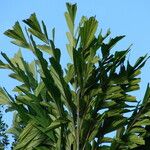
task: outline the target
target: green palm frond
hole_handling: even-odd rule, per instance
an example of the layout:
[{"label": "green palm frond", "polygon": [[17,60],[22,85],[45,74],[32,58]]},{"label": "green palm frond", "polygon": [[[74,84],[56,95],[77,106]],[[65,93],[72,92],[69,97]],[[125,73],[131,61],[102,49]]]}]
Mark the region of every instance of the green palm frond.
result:
[{"label": "green palm frond", "polygon": [[[61,50],[54,44],[55,31],[52,29],[52,38],[49,38],[47,30],[44,22],[40,23],[37,18],[36,14],[32,14],[29,19],[23,21],[27,26],[25,30],[27,34],[26,36],[18,21],[12,29],[7,30],[5,34],[11,38],[13,43],[23,48],[29,49],[36,59],[30,63],[24,60],[20,50],[10,59],[5,53],[1,53],[7,62],[0,61],[0,68],[11,70],[10,77],[19,81],[20,85],[17,86],[12,90],[17,93],[15,97],[10,96],[2,87],[0,90],[0,104],[8,105],[8,111],[15,111],[16,117],[14,120],[13,125],[9,132],[16,136],[16,141],[14,150],[99,150],[124,150],[135,149],[147,143],[149,136],[150,117],[149,104],[150,90],[148,85],[144,99],[140,104],[137,99],[131,92],[139,89],[140,77],[141,70],[148,58],[147,55],[139,58],[133,66],[126,60],[130,47],[121,51],[112,51],[117,43],[125,37],[119,36],[106,40],[110,34],[110,30],[104,35],[98,32],[98,22],[95,17],[87,18],[83,16],[76,29],[75,18],[77,9],[77,5],[67,3],[67,11],[65,15],[69,30],[67,34],[68,41],[67,48],[71,61],[64,70],[60,62]],[[108,136],[113,132],[114,137]],[[41,42],[39,44],[36,39]]]}]

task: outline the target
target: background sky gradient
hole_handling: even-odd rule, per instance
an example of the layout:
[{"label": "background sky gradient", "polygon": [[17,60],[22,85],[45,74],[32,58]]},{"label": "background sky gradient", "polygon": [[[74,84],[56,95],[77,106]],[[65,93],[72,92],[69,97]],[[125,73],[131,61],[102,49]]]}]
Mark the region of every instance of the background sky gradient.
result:
[{"label": "background sky gradient", "polygon": [[[69,2],[73,3],[77,3],[78,7],[77,18],[76,22],[77,24],[82,15],[84,15],[88,17],[97,15],[95,16],[99,22],[99,32],[102,28],[104,35],[108,28],[110,28],[112,33],[111,36],[112,37],[119,35],[127,35],[115,48],[115,50],[119,50],[126,49],[131,44],[133,44],[132,49],[128,57],[133,64],[137,58],[147,53],[150,55],[150,0],[87,0],[70,0]],[[44,20],[47,27],[50,34],[52,29],[55,26],[56,34],[56,40],[57,47],[61,48],[62,54],[62,58],[61,60],[64,67],[69,60],[65,46],[67,42],[66,35],[67,28],[64,16],[64,12],[66,11],[65,3],[69,1],[61,0],[23,0],[1,0],[0,11],[0,50],[6,53],[11,58],[14,54],[14,53],[18,51],[18,47],[10,43],[10,39],[3,35],[3,32],[12,27],[17,20],[20,22],[24,19],[27,19],[31,14],[35,12],[40,20]],[[138,100],[142,99],[146,88],[147,84],[150,80],[149,74],[150,70],[150,59],[143,69],[141,76],[142,80],[141,85],[141,90],[133,93],[140,99]],[[4,87],[12,94],[11,90],[18,84],[15,80],[9,78],[8,76],[9,72],[5,70],[0,70],[0,86]],[[25,59],[29,61],[33,58],[29,51],[23,49],[22,52]],[[12,116],[9,112],[4,118],[7,123],[11,125]],[[3,59],[0,55],[0,59],[4,60]],[[25,25],[21,23],[23,26]]]}]

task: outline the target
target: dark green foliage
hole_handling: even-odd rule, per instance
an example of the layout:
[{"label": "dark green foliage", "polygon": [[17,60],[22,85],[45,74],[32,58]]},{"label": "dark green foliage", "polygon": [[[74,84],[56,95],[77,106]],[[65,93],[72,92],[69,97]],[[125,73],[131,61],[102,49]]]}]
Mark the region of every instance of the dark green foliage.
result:
[{"label": "dark green foliage", "polygon": [[7,124],[3,121],[3,111],[2,113],[3,106],[0,105],[0,150],[4,150],[7,146],[9,144],[8,137],[6,133],[7,128],[8,128]]},{"label": "dark green foliage", "polygon": [[[60,63],[61,50],[55,46],[54,38],[55,30],[52,30],[52,38],[49,38],[47,30],[44,21],[40,24],[35,14],[32,14],[30,18],[23,21],[27,26],[25,29],[27,35],[25,35],[18,21],[13,28],[5,32],[6,35],[13,39],[13,43],[19,46],[30,50],[36,57],[33,62],[28,63],[24,60],[20,50],[11,60],[5,53],[1,53],[7,62],[0,61],[0,68],[4,69],[8,69],[12,71],[10,77],[19,81],[21,83],[12,90],[17,93],[15,97],[10,96],[5,89],[1,88],[0,99],[0,103],[8,105],[8,111],[16,111],[13,125],[9,132],[15,136],[16,140],[14,150],[101,150],[125,150],[136,149],[147,145],[150,134],[149,130],[150,122],[150,87],[148,86],[143,101],[140,102],[131,92],[139,89],[140,77],[141,70],[148,58],[147,55],[141,57],[132,65],[126,60],[130,47],[124,50],[112,52],[112,48],[125,36],[118,36],[114,38],[110,38],[107,43],[106,40],[110,34],[109,29],[105,35],[97,31],[98,23],[95,17],[87,18],[83,16],[76,29],[75,19],[77,8],[76,4],[72,5],[67,2],[67,11],[65,15],[69,31],[67,35],[69,42],[66,46],[72,62],[67,64],[67,67],[64,71]],[[40,44],[36,43],[36,38],[40,39]],[[48,55],[48,60],[44,56],[44,52]],[[114,132],[113,137],[107,135]]]}]

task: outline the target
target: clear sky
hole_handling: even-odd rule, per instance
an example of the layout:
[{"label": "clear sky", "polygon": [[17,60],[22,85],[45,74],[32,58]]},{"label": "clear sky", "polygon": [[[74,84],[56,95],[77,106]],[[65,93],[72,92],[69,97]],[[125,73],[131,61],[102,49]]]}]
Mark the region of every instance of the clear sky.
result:
[{"label": "clear sky", "polygon": [[[67,2],[77,3],[78,7],[77,22],[82,15],[88,16],[96,16],[99,22],[99,29],[103,29],[104,34],[109,27],[112,33],[112,37],[118,35],[126,35],[126,38],[121,41],[116,48],[116,50],[121,50],[127,48],[131,44],[133,44],[132,50],[129,57],[130,61],[134,62],[138,57],[147,53],[150,55],[150,0],[72,0],[68,1],[62,0],[23,0],[1,0],[0,11],[0,51],[7,53],[11,58],[18,49],[18,47],[11,44],[10,39],[3,35],[4,31],[12,27],[17,20],[20,22],[24,19],[28,18],[34,11],[40,20],[44,20],[50,32],[53,27],[57,28],[56,29],[56,42],[57,46],[62,50],[62,62],[64,66],[67,62],[68,58],[66,51],[65,45],[67,41],[65,34],[67,30],[64,15],[66,9],[65,4]],[[142,76],[141,88],[140,92],[135,92],[138,98],[142,99],[146,86],[150,79],[149,75],[150,69],[150,60],[149,60],[142,71]],[[13,80],[8,77],[8,71],[4,71],[0,70],[0,86],[4,86],[12,94],[11,90],[17,83]],[[32,59],[29,52],[23,49],[23,56],[28,60]],[[10,124],[11,116],[10,114],[5,117],[6,121]],[[0,59],[2,59],[1,55]]]}]

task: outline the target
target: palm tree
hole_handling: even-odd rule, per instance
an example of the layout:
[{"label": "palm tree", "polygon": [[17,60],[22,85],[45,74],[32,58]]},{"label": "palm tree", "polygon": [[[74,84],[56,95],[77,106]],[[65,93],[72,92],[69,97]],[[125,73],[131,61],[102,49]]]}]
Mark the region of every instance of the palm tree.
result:
[{"label": "palm tree", "polygon": [[149,106],[150,87],[148,86],[143,101],[139,101],[129,92],[139,90],[139,84],[140,80],[139,75],[141,70],[148,58],[147,55],[138,58],[135,64],[131,65],[129,61],[125,59],[131,47],[121,51],[112,51],[112,48],[125,36],[118,36],[107,40],[110,34],[109,29],[105,35],[97,31],[98,23],[95,17],[88,18],[83,16],[76,28],[75,23],[75,19],[77,8],[76,4],[67,3],[67,10],[65,16],[69,30],[67,34],[68,41],[67,48],[71,61],[67,65],[66,69],[63,70],[60,62],[61,50],[55,46],[55,31],[53,28],[51,39],[48,34],[46,26],[44,22],[40,24],[35,14],[32,14],[29,19],[23,20],[26,25],[25,32],[17,21],[12,29],[6,30],[5,35],[13,39],[12,43],[31,51],[35,55],[35,60],[29,63],[24,60],[20,49],[11,60],[5,53],[1,53],[7,62],[0,61],[0,68],[4,69],[8,69],[12,72],[9,76],[14,79],[19,81],[20,85],[16,86],[13,90],[17,94],[13,97],[2,87],[0,95],[3,98],[0,102],[8,106],[8,111],[14,111],[14,116],[13,127],[8,131],[15,136],[16,142],[13,149],[16,150],[101,150],[127,150],[137,148],[145,144],[146,138],[149,134],[150,116]]}]

